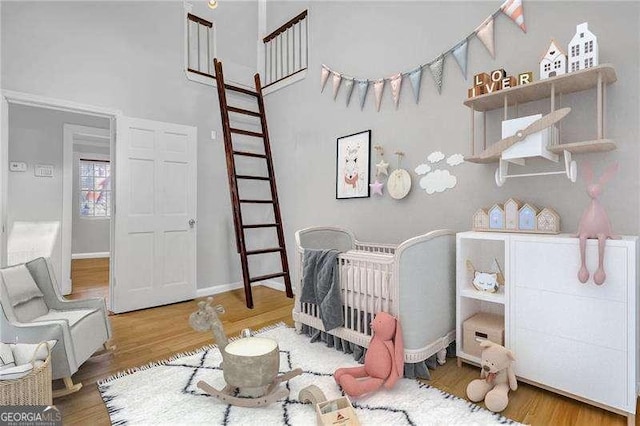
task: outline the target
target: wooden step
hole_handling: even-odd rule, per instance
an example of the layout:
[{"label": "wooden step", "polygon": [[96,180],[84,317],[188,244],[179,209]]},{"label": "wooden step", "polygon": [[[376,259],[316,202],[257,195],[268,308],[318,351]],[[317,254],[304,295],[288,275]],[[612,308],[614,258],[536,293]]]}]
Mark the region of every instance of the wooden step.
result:
[{"label": "wooden step", "polygon": [[261,158],[266,158],[268,157],[264,154],[255,153],[242,151],[233,151],[234,156],[235,155],[252,157]]},{"label": "wooden step", "polygon": [[240,87],[231,85],[224,83],[224,88],[228,90],[234,91],[248,95],[257,97],[259,93]]},{"label": "wooden step", "polygon": [[246,254],[249,255],[265,254],[268,253],[279,252],[283,250],[283,247],[273,247],[275,248],[270,248],[254,250],[246,251]]},{"label": "wooden step", "polygon": [[272,223],[268,224],[256,224],[246,225],[242,225],[243,228],[247,229],[262,228],[275,227],[279,226],[279,223]]},{"label": "wooden step", "polygon": [[237,180],[238,179],[253,180],[259,180],[268,181],[271,179],[268,177],[259,176],[243,175],[236,175]]},{"label": "wooden step", "polygon": [[228,106],[228,111],[233,112],[241,114],[248,115],[256,117],[260,117],[260,113],[258,112],[253,111],[241,108],[234,107],[230,106]]},{"label": "wooden step", "polygon": [[247,199],[240,199],[239,202],[242,203],[249,203],[268,204],[272,204],[275,202],[272,200],[265,200]]},{"label": "wooden step", "polygon": [[254,132],[246,130],[233,128],[229,128],[230,132],[233,133],[245,135],[259,138],[263,138],[264,136],[262,133]]},{"label": "wooden step", "polygon": [[265,280],[273,278],[283,277],[288,276],[288,273],[284,272],[280,272],[280,273],[267,274],[267,275],[252,277],[254,278],[250,278],[250,282],[256,282]]}]

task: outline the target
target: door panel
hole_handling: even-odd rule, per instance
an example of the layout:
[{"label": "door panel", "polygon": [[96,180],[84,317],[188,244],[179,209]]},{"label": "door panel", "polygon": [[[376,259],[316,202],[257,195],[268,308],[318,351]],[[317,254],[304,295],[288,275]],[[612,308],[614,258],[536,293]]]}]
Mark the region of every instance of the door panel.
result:
[{"label": "door panel", "polygon": [[116,144],[116,171],[118,179],[118,187],[116,193],[116,230],[115,261],[114,312],[122,312],[177,302],[194,298],[196,291],[195,275],[196,261],[196,229],[189,225],[189,221],[196,218],[196,128],[166,123],[124,117],[118,124],[118,132]]}]

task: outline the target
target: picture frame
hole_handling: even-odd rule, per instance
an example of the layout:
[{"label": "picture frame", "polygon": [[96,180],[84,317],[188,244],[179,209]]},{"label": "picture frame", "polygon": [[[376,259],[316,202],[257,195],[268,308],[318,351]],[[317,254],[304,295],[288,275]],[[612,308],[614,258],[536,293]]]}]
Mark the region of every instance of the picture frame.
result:
[{"label": "picture frame", "polygon": [[337,138],[336,171],[336,199],[366,198],[370,197],[370,185],[369,187],[370,173],[371,143],[371,130],[364,131]]}]

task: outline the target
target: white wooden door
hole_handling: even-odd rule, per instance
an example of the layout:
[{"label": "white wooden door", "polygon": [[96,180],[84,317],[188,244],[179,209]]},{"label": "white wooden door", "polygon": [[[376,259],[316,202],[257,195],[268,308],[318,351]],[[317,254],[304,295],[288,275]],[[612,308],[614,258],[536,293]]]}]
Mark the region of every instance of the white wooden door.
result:
[{"label": "white wooden door", "polygon": [[177,302],[194,298],[196,293],[196,160],[197,128],[154,121],[124,117],[117,120],[117,132],[115,148],[115,243],[114,282],[112,288],[112,310],[117,313]]}]

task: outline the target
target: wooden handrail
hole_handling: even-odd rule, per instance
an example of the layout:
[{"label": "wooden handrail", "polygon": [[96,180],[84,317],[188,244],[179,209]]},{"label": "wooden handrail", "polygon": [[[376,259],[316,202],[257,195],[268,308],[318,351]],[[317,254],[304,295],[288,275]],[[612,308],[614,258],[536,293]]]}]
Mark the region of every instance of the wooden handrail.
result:
[{"label": "wooden handrail", "polygon": [[206,20],[195,15],[188,13],[187,16],[188,20],[195,22],[208,27],[212,28],[213,25],[212,22]]},{"label": "wooden handrail", "polygon": [[265,44],[266,43],[273,39],[293,26],[307,17],[308,10],[304,10],[304,11],[284,24],[280,27],[262,39]]}]

